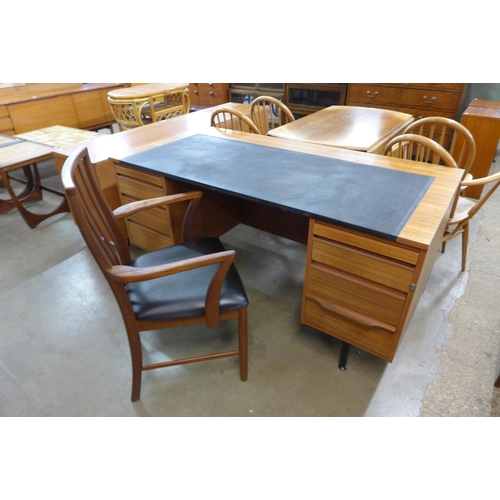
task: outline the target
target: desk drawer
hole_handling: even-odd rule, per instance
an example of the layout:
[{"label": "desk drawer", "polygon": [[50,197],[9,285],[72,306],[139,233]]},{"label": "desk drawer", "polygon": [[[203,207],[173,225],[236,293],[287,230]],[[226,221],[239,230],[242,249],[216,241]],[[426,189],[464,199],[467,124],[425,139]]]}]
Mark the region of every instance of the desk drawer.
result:
[{"label": "desk drawer", "polygon": [[329,241],[318,238],[314,238],[312,242],[312,262],[316,262],[347,273],[405,292],[409,291],[414,272],[414,267],[404,264],[367,252]]},{"label": "desk drawer", "polygon": [[406,263],[416,265],[420,254],[415,249],[394,244],[386,240],[370,237],[362,234],[319,222],[314,222],[313,235],[318,236],[356,248],[365,250],[370,252]]},{"label": "desk drawer", "polygon": [[[140,248],[150,251],[172,245],[174,241],[171,219],[170,207],[158,207],[142,211],[126,218],[126,224],[130,243]],[[164,178],[116,164],[117,183],[122,205],[130,202],[163,196],[167,194],[166,182]]]},{"label": "desk drawer", "polygon": [[174,243],[170,236],[157,231],[151,228],[127,219],[127,228],[129,235],[130,243],[140,248],[150,251],[170,246]]},{"label": "desk drawer", "polygon": [[[171,231],[171,227],[170,212],[168,207],[157,207],[139,212],[127,218],[128,220],[147,227],[152,228],[156,231],[170,237],[172,236]],[[122,194],[121,199],[123,204],[132,202],[137,200]]]},{"label": "desk drawer", "polygon": [[391,326],[395,330],[399,322],[407,294],[374,284],[345,273],[316,264],[312,264],[309,273],[308,296],[325,301],[331,304],[336,304],[341,307]]},{"label": "desk drawer", "polygon": [[302,322],[321,331],[332,336],[385,359],[389,358],[392,344],[394,339],[394,330],[371,320],[371,318],[353,314],[349,311],[344,311],[341,307],[336,307],[332,304],[312,298],[307,297],[303,306],[303,311]]},{"label": "desk drawer", "polygon": [[151,174],[137,170],[129,168],[116,165],[116,169],[117,175],[130,178],[139,180],[152,185],[157,186],[163,189],[165,182],[162,177]]},{"label": "desk drawer", "polygon": [[322,222],[311,220],[301,316],[301,322],[357,347],[391,361],[403,330],[413,296],[420,267],[421,256],[419,250],[397,243]]}]

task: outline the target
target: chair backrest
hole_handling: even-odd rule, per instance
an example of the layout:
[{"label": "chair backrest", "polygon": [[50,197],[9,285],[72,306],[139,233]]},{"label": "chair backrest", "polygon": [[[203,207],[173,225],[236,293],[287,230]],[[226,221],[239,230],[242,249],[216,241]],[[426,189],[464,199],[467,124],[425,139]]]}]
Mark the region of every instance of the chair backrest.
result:
[{"label": "chair backrest", "polygon": [[463,187],[480,186],[484,186],[487,184],[492,184],[485,190],[483,189],[482,195],[468,212],[468,219],[471,219],[482,207],[500,185],[500,172],[481,178],[468,181],[462,181],[461,184]]},{"label": "chair backrest", "polygon": [[112,210],[105,199],[95,172],[95,166],[90,162],[87,147],[80,147],[71,154],[64,164],[61,175],[63,184],[74,220],[81,232],[86,243],[106,278],[107,276],[106,270],[115,265],[129,265],[131,258],[129,249]]},{"label": "chair backrest", "polygon": [[141,121],[139,108],[147,104],[149,100],[145,98],[140,100],[134,99],[115,99],[108,96],[108,102],[115,120],[119,127],[120,131],[138,127],[144,124]]},{"label": "chair backrest", "polygon": [[189,113],[190,103],[188,89],[181,89],[177,89],[169,90],[150,96],[146,102],[138,107],[139,116],[138,120],[143,125],[165,120]]},{"label": "chair backrest", "polygon": [[476,155],[476,147],[474,138],[468,129],[458,122],[449,118],[441,117],[427,117],[416,121],[411,124],[405,129],[404,134],[408,133],[422,135],[433,140],[445,148],[452,156],[455,160],[458,167],[464,169],[468,174]]},{"label": "chair backrest", "polygon": [[238,110],[229,108],[219,108],[212,113],[211,118],[211,126],[218,128],[228,129],[259,134],[259,130],[250,118]]},{"label": "chair backrest", "polygon": [[262,135],[266,135],[270,129],[273,129],[280,126],[295,120],[295,119],[292,113],[286,105],[278,99],[268,96],[259,96],[251,103],[251,119],[257,126]]},{"label": "chair backrest", "polygon": [[452,156],[444,148],[434,141],[426,137],[414,134],[404,134],[391,139],[386,145],[384,151],[384,155],[439,165],[443,165],[447,167],[458,168],[457,164]]}]

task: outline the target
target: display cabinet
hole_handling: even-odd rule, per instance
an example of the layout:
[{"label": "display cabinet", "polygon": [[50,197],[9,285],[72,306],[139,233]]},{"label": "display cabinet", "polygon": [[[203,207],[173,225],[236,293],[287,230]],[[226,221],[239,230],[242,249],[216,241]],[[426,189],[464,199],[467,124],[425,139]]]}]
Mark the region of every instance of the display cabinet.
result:
[{"label": "display cabinet", "polygon": [[313,113],[327,107],[335,105],[344,105],[346,97],[347,84],[331,83],[315,83],[311,84],[301,83],[287,83],[285,93],[285,103],[296,117]]},{"label": "display cabinet", "polygon": [[285,88],[285,83],[232,83],[230,89],[230,101],[233,102],[247,104],[251,104],[256,97],[264,95],[274,97],[280,100],[284,100]]}]

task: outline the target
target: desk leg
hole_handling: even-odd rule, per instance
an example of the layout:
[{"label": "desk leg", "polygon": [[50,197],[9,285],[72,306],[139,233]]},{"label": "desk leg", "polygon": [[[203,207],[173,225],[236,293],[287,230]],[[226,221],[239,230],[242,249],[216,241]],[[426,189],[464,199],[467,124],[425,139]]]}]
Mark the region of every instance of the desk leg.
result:
[{"label": "desk leg", "polygon": [[340,370],[345,371],[347,368],[347,362],[351,345],[350,344],[346,342],[342,342],[341,352],[340,357],[339,364],[338,366]]},{"label": "desk leg", "polygon": [[[14,205],[31,229],[34,228],[44,220],[59,213],[69,212],[69,206],[66,199],[65,194],[53,189],[42,186],[40,180],[39,173],[36,164],[34,164],[34,180],[29,166],[24,168],[26,179],[26,187],[23,191],[20,196],[17,196],[10,183],[10,178],[7,172],[1,170],[1,179],[11,198],[8,202],[1,200],[0,209],[2,214],[7,213]],[[22,203],[29,201],[37,201],[42,199],[42,189],[64,197],[57,208],[48,213],[42,214],[32,213],[25,208]]]}]

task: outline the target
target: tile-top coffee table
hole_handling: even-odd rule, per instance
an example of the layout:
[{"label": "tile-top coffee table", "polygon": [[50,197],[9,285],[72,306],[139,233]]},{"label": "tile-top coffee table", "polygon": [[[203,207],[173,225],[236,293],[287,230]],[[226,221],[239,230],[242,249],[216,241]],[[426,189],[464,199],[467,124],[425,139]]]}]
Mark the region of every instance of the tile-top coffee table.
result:
[{"label": "tile-top coffee table", "polygon": [[[63,148],[69,145],[86,140],[99,138],[103,135],[94,132],[61,126],[54,126],[13,136],[0,135],[0,174],[2,183],[10,195],[10,200],[0,199],[0,214],[5,214],[16,207],[30,228],[34,228],[41,222],[51,216],[69,211],[69,207],[63,192],[42,185],[36,162],[52,158],[53,149]],[[34,213],[26,209],[23,203],[30,201],[40,201],[43,197],[42,190],[62,196],[63,199],[57,208],[47,213]],[[20,194],[16,194],[10,183],[12,179],[27,185]],[[12,176],[14,170],[23,168],[25,179]]]}]

